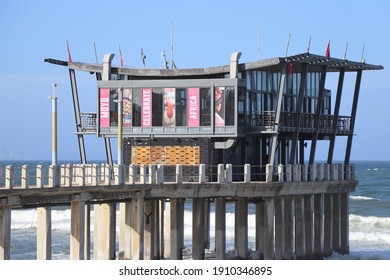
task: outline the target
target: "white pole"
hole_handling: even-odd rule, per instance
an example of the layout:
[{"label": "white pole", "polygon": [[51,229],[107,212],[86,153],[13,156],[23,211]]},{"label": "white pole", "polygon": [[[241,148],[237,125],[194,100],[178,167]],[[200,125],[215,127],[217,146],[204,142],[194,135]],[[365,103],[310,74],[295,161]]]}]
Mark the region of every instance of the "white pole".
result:
[{"label": "white pole", "polygon": [[57,175],[57,101],[56,90],[57,84],[53,82],[52,87],[52,96],[48,96],[51,100],[52,106],[52,164],[54,167],[54,186],[58,186]]},{"label": "white pole", "polygon": [[123,94],[121,86],[118,91],[118,159],[119,175],[118,173],[119,179],[119,184],[123,184],[123,176],[122,172],[123,166],[123,134],[123,106],[122,108],[123,100]]}]

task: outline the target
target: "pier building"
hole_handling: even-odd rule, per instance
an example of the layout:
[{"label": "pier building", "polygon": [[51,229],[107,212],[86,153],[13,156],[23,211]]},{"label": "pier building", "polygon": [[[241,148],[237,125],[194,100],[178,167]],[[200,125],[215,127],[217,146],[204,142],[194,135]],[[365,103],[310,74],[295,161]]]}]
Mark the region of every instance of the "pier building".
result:
[{"label": "pier building", "polygon": [[[113,54],[104,55],[103,64],[97,64],[45,59],[49,63],[65,67],[69,72],[75,119],[76,136],[80,153],[80,165],[51,166],[44,172],[41,167],[34,168],[34,183],[27,183],[27,171],[20,170],[19,185],[14,182],[15,170],[9,165],[3,172],[4,184],[0,186],[1,215],[0,256],[6,259],[9,254],[6,244],[9,237],[10,212],[13,207],[39,207],[44,209],[44,225],[49,226],[47,208],[59,204],[69,204],[72,210],[71,258],[88,259],[90,251],[89,227],[91,204],[95,218],[93,243],[95,259],[139,259],[182,258],[184,203],[192,203],[192,259],[205,259],[205,248],[210,247],[210,206],[215,207],[216,225],[214,246],[217,260],[226,258],[226,203],[233,203],[235,208],[235,249],[237,258],[248,258],[248,205],[254,206],[256,214],[256,258],[269,259],[288,259],[321,258],[336,252],[349,253],[348,193],[355,190],[357,184],[350,158],[363,70],[381,70],[382,66],[307,53],[243,63],[239,61],[241,53],[236,52],[231,55],[229,65],[192,69],[139,69],[113,65]],[[96,91],[87,93],[96,105],[96,112],[82,112],[76,78],[77,71],[90,72],[96,82]],[[107,156],[107,165],[98,165],[88,162],[84,140],[86,136],[102,138]],[[345,76],[355,80],[349,114],[340,114]],[[337,137],[346,137],[344,160],[340,163],[334,163],[335,142]],[[328,142],[327,161],[320,164],[316,158],[319,140]],[[120,229],[119,252],[115,252],[115,211],[120,204]],[[325,88],[328,73],[337,74],[338,82],[335,90]],[[117,138],[118,161],[113,163],[111,139]],[[51,236],[44,230],[42,240],[48,240]],[[46,259],[51,252],[46,251],[39,256]],[[39,247],[48,248],[48,242]]]}]

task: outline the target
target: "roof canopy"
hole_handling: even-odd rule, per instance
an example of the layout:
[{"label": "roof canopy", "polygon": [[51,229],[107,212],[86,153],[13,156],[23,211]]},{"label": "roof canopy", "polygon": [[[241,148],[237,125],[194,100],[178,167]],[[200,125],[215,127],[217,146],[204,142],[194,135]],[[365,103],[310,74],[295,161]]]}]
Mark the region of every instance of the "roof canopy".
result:
[{"label": "roof canopy", "polygon": [[[281,67],[286,63],[292,63],[295,72],[300,71],[301,66],[308,64],[309,72],[314,72],[321,71],[322,66],[326,66],[328,72],[339,72],[342,68],[347,72],[351,72],[361,70],[381,70],[384,66],[368,64],[364,62],[359,62],[340,59],[318,55],[307,53],[293,55],[293,56],[268,59],[238,64],[238,71],[253,70],[257,70],[280,71]],[[229,73],[230,69],[230,65],[203,68],[175,69],[156,69],[138,68],[115,66],[111,66],[111,73],[116,74],[127,75],[135,77],[163,77],[167,78],[182,77],[205,76],[214,76]],[[71,69],[90,72],[103,72],[103,68],[102,64],[94,64],[78,62],[69,62],[48,58],[44,62],[65,66]]]}]

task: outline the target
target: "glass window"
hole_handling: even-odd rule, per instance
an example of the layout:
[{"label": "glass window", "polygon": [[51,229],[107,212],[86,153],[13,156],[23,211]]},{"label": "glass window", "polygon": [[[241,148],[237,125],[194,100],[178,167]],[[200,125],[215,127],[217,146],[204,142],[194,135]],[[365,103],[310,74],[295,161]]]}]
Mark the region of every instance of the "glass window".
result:
[{"label": "glass window", "polygon": [[215,126],[225,126],[225,104],[224,99],[225,91],[225,87],[220,87],[216,86],[214,90],[214,94],[215,102],[214,100],[215,112]]},{"label": "glass window", "polygon": [[136,127],[140,127],[141,125],[141,118],[142,112],[141,114],[142,102],[142,98],[141,89],[139,88],[133,88],[132,105],[133,103],[133,126]]},{"label": "glass window", "polygon": [[163,124],[163,101],[164,89],[158,88],[154,88],[152,94],[152,126],[162,126]]},{"label": "glass window", "polygon": [[186,89],[184,88],[179,88],[177,89],[176,90],[176,126],[187,126],[187,98]]},{"label": "glass window", "polygon": [[110,92],[110,126],[117,126],[118,124],[118,99],[119,93],[118,95],[117,89],[111,89]]},{"label": "glass window", "polygon": [[164,112],[164,126],[167,127],[174,127],[176,126],[175,101],[176,97],[176,93],[175,88],[165,88],[164,91],[164,98],[163,102]]},{"label": "glass window", "polygon": [[210,88],[201,88],[200,91],[200,96],[201,100],[200,107],[200,126],[210,126],[211,124],[211,92]]},{"label": "glass window", "polygon": [[236,123],[234,122],[235,116],[235,89],[231,87],[227,87],[225,90],[225,111],[230,113],[225,115],[225,125],[228,126],[232,126]]}]

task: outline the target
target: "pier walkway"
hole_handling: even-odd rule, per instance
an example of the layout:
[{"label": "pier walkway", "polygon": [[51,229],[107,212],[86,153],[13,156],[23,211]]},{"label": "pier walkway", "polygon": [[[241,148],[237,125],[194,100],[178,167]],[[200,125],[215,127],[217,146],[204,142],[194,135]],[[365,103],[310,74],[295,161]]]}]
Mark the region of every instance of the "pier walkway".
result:
[{"label": "pier walkway", "polygon": [[[241,166],[224,165],[212,166],[201,165],[193,166],[136,165],[124,166],[101,164],[67,164],[59,166],[5,166],[0,169],[0,259],[10,259],[11,210],[29,207],[37,208],[37,259],[51,259],[51,206],[69,205],[71,210],[70,232],[70,259],[91,259],[91,242],[93,246],[93,259],[181,259],[184,245],[184,200],[192,202],[192,259],[205,259],[205,248],[210,247],[210,204],[215,203],[215,259],[226,259],[226,203],[235,204],[235,242],[236,258],[248,259],[248,204],[254,204],[256,209],[256,256],[260,259],[315,259],[330,255],[334,252],[345,254],[349,252],[348,196],[357,186],[353,165],[329,164],[261,166],[252,166],[248,164]],[[116,227],[115,214],[118,207],[120,213],[119,230],[119,251],[116,251]],[[91,241],[90,211],[94,212],[93,237]]]}]

